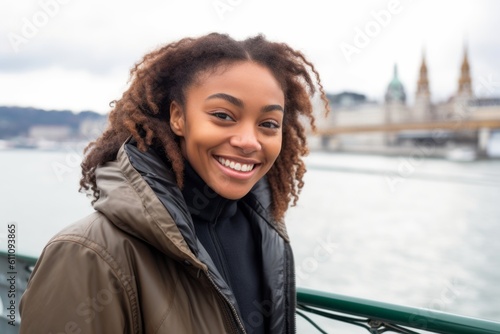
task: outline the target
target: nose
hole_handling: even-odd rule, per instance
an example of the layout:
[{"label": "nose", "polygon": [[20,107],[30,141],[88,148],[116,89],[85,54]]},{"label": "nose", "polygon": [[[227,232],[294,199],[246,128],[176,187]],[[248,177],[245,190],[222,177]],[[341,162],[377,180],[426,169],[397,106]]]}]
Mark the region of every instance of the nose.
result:
[{"label": "nose", "polygon": [[240,128],[238,132],[230,138],[230,144],[235,147],[239,148],[244,154],[249,154],[261,150],[262,146],[259,141],[256,133],[253,127],[248,127],[244,128]]}]

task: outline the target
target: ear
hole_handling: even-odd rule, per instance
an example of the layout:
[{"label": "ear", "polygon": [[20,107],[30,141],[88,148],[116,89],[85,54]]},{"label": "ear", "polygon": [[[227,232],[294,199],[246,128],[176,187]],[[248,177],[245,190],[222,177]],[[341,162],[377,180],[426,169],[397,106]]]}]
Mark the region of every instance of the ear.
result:
[{"label": "ear", "polygon": [[178,136],[183,137],[184,135],[184,129],[185,123],[184,114],[182,109],[180,105],[176,101],[172,101],[170,107],[170,126],[173,132]]}]

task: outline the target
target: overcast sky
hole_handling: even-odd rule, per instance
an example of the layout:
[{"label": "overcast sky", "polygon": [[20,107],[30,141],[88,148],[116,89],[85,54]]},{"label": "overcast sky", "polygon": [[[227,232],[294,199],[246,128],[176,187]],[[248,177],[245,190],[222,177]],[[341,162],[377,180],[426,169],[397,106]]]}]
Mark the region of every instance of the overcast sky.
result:
[{"label": "overcast sky", "polygon": [[188,36],[196,36],[215,31],[228,33],[238,39],[262,33],[271,40],[285,42],[304,53],[316,65],[327,91],[335,93],[346,90],[364,93],[371,99],[381,100],[392,75],[394,62],[398,64],[400,78],[411,101],[414,95],[418,72],[424,47],[427,60],[431,90],[435,101],[446,100],[456,89],[465,41],[468,46],[474,89],[480,96],[500,96],[500,1],[492,0],[419,0],[349,1],[184,0],[103,1],[91,0],[0,0],[0,105],[30,106],[47,109],[93,110],[103,113],[108,111],[109,101],[119,98],[125,88],[130,67],[147,52],[163,44]]}]

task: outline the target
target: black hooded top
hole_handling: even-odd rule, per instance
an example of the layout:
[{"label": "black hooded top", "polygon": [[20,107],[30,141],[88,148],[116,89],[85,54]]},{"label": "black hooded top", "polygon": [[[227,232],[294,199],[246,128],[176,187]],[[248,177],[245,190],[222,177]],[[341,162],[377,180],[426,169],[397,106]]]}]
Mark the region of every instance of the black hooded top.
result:
[{"label": "black hooded top", "polygon": [[262,313],[259,307],[265,299],[263,285],[261,241],[261,235],[259,229],[254,226],[240,207],[239,201],[226,199],[214,192],[186,161],[184,185],[182,193],[192,217],[197,237],[212,259],[217,269],[231,289],[236,299],[245,326],[249,332],[257,334],[266,332],[266,317],[262,318]]}]

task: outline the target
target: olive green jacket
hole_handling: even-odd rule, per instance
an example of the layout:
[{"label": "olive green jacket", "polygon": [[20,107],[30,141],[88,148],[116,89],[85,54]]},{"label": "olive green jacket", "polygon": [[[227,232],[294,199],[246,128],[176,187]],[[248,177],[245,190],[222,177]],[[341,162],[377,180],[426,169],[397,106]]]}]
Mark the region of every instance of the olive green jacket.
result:
[{"label": "olive green jacket", "polygon": [[265,319],[269,325],[269,333],[295,333],[295,286],[293,258],[284,226],[273,222],[269,215],[270,199],[267,183],[263,178],[243,200],[252,220],[261,230],[265,285],[268,296],[259,307],[263,312],[242,320],[234,296],[194,233],[192,220],[183,197],[167,164],[152,151],[142,152],[129,140],[120,150],[115,161],[107,163],[96,170],[97,184],[101,196],[94,206],[96,212],[58,233],[46,246],[34,269],[20,304],[21,323],[20,334],[99,333],[195,334],[202,333],[251,333],[252,326]]}]

